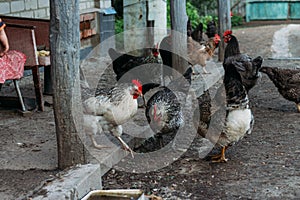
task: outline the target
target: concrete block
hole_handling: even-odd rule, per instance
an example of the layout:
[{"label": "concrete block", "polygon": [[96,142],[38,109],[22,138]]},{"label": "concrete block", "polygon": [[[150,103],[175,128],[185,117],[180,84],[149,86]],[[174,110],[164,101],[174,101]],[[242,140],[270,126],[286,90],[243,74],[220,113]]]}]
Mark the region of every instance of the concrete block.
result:
[{"label": "concrete block", "polygon": [[99,164],[89,164],[85,165],[82,165],[70,170],[59,178],[48,184],[42,190],[47,192],[41,196],[37,196],[31,200],[47,200],[51,199],[60,200],[66,199],[73,200],[78,200],[82,198],[92,190],[97,190],[102,188],[101,179],[101,173]]},{"label": "concrete block", "polygon": [[50,7],[50,5],[49,0],[38,0],[38,8],[45,8]]},{"label": "concrete block", "polygon": [[20,15],[21,17],[32,18],[34,17],[34,12],[32,11],[24,11],[26,12],[21,12]]},{"label": "concrete block", "polygon": [[25,0],[25,9],[28,10],[37,9],[38,8],[37,5],[37,0]]},{"label": "concrete block", "polygon": [[25,9],[24,1],[12,1],[11,4],[11,12],[17,12],[24,11]]},{"label": "concrete block", "polygon": [[50,8],[46,8],[46,17],[47,15],[46,19],[50,19]]},{"label": "concrete block", "polygon": [[87,9],[86,3],[84,2],[80,3],[79,4],[79,9],[82,10]]},{"label": "concrete block", "polygon": [[102,6],[105,6],[101,8],[107,8],[111,7],[111,1],[109,0],[108,1],[106,0],[104,1],[104,5]]},{"label": "concrete block", "polygon": [[3,14],[10,13],[10,4],[7,2],[0,2],[0,14]]},{"label": "concrete block", "polygon": [[34,17],[37,18],[45,18],[47,16],[46,9],[37,9],[39,10],[35,10],[34,13]]}]

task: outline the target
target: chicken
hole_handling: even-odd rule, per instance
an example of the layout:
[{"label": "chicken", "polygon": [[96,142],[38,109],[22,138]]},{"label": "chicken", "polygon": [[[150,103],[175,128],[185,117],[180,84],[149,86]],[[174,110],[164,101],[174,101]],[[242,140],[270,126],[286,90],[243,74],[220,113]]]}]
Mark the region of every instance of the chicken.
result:
[{"label": "chicken", "polygon": [[[181,106],[174,92],[168,88],[163,85],[158,92],[157,92],[148,100],[145,112],[146,117],[149,124],[154,133],[159,137],[164,134],[168,134],[176,132],[184,122],[183,118],[183,114],[181,110]],[[161,141],[161,147],[163,144]]]},{"label": "chicken", "polygon": [[172,76],[172,67],[173,69],[172,60],[172,39],[171,35],[167,35],[169,36],[164,37],[160,43],[159,47],[159,51],[161,56],[162,62],[164,66],[163,67],[163,72],[162,76],[165,77],[167,76],[170,77]]},{"label": "chicken", "polygon": [[230,65],[235,66],[239,65],[239,66],[238,70],[241,76],[243,85],[244,85],[248,93],[256,84],[260,76],[259,70],[261,67],[263,61],[263,57],[259,56],[253,59],[249,56],[246,54],[241,54],[240,51],[239,47],[239,43],[237,39],[233,34],[232,36],[232,31],[228,30],[224,32],[224,39],[225,43],[228,43],[225,49],[225,53],[224,57],[223,66],[225,65],[226,66]]},{"label": "chicken", "polygon": [[[163,62],[162,61],[159,54],[158,45],[155,46],[155,47],[151,49],[151,51],[150,55],[146,56],[135,56],[128,54],[123,54],[118,52],[112,48],[111,47],[108,51],[109,55],[112,60],[113,68],[114,73],[115,72],[116,76],[116,80],[119,81],[121,78],[123,76],[131,70],[135,68],[136,67],[147,64],[153,64],[150,67],[154,68],[155,66],[154,64],[160,64],[156,67],[162,67],[159,65]],[[132,75],[136,78],[136,74]],[[128,78],[133,78],[131,77],[126,77],[128,81]]]},{"label": "chicken", "polygon": [[242,83],[242,79],[241,76],[237,70],[240,66],[234,66],[230,65],[224,66],[225,69],[225,73],[223,81],[225,87],[226,95],[226,115],[224,125],[221,131],[221,133],[217,139],[213,137],[209,138],[213,143],[215,143],[222,148],[220,154],[212,157],[212,162],[226,162],[225,152],[228,147],[243,138],[246,134],[250,134],[253,128],[254,120],[252,113],[249,107],[249,101],[246,89]]},{"label": "chicken", "polygon": [[214,34],[217,34],[217,29],[215,21],[210,21],[209,23],[208,21],[207,28],[206,32],[205,32],[208,38],[212,38],[216,35]]},{"label": "chicken", "polygon": [[[203,45],[195,41],[190,37],[188,37],[188,42],[187,40],[188,46],[188,60],[191,65],[194,66],[197,64],[201,65],[205,74],[209,74],[208,73],[205,67],[206,67],[206,61],[212,58],[217,47],[218,47],[220,41],[220,37],[218,34],[214,34],[216,35],[212,38],[208,38],[210,39]],[[194,69],[194,74],[196,74],[195,70]]]},{"label": "chicken", "polygon": [[[199,116],[198,118],[196,117],[194,118],[197,119],[199,119],[199,124],[196,120],[193,124],[198,126],[197,131],[200,136],[205,137],[206,137],[207,131],[209,127],[211,119],[212,113],[211,109],[212,105],[212,102],[209,90],[207,90],[203,92],[203,93],[200,97],[196,98],[198,99],[199,111],[197,110],[195,111],[194,116],[198,116]],[[197,112],[199,113],[196,113]]]},{"label": "chicken", "polygon": [[193,31],[192,25],[190,20],[188,17],[187,26],[187,36],[191,36],[191,35]]},{"label": "chicken", "polygon": [[[124,83],[119,85],[112,88],[106,88],[97,90],[95,96],[89,98],[83,102],[83,106],[85,111],[85,114],[91,116],[97,116],[91,124],[93,132],[92,133],[88,133],[92,139],[93,145],[97,148],[102,146],[98,145],[93,137],[99,130],[99,127],[101,127],[103,131],[107,131],[114,135],[119,141],[126,151],[127,149],[133,157],[133,152],[129,146],[123,141],[121,137],[122,133],[122,125],[132,118],[137,112],[138,107],[137,98],[142,95],[142,87],[141,83],[137,80],[132,80],[132,84]],[[85,126],[89,126],[89,120],[85,120]],[[86,117],[86,119],[90,119],[90,117]]]},{"label": "chicken", "polygon": [[182,109],[181,100],[186,97],[188,92],[191,81],[192,69],[188,68],[184,74],[180,77],[170,82],[169,87],[164,87],[166,86],[159,87],[157,92],[155,92],[147,102],[146,110],[145,111],[145,115],[149,124],[155,135],[160,141],[160,146],[163,147],[162,135],[171,135],[177,132],[180,127],[184,125],[184,119]]},{"label": "chicken", "polygon": [[277,88],[280,94],[286,99],[290,101],[295,102],[297,107],[297,111],[300,112],[300,69],[286,69],[282,68],[274,67],[263,66],[260,70],[262,72],[266,74],[274,84]]},{"label": "chicken", "polygon": [[194,30],[190,33],[192,34],[187,36],[191,36],[193,39],[194,40],[200,43],[201,42],[203,41],[203,35],[202,37],[203,33],[203,24],[201,23],[199,23],[195,30]]}]

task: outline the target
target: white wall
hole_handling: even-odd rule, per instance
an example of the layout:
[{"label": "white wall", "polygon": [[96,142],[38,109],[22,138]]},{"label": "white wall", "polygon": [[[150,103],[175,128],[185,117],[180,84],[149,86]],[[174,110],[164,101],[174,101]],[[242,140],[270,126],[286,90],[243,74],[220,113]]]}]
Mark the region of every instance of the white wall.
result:
[{"label": "white wall", "polygon": [[[49,6],[50,8],[49,0],[13,0],[7,1],[9,0],[5,1],[0,1],[0,15],[16,16],[20,17],[37,18],[42,18],[49,19],[50,17],[50,11]],[[81,13],[92,8],[106,8],[111,7],[111,0],[80,0],[79,4],[80,10]]]}]

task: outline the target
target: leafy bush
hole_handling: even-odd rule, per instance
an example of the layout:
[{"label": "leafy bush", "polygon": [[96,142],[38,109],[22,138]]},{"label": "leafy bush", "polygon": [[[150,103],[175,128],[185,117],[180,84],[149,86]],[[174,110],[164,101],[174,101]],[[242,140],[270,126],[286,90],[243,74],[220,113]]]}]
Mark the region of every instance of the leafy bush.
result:
[{"label": "leafy bush", "polygon": [[[207,27],[207,23],[213,20],[217,23],[218,18],[215,16],[208,15],[206,16],[200,16],[198,10],[192,3],[188,2],[186,4],[186,11],[187,15],[189,18],[191,22],[192,28],[195,29],[198,25],[201,22],[203,25],[203,30],[205,31]],[[171,26],[170,6],[170,0],[168,0],[167,3],[167,25],[169,29]]]},{"label": "leafy bush", "polygon": [[115,34],[118,34],[123,32],[124,30],[124,24],[123,20],[124,22],[123,18],[116,18],[115,21]]},{"label": "leafy bush", "polygon": [[243,21],[244,21],[242,16],[236,14],[232,14],[234,15],[231,17],[231,23],[232,27],[242,25]]}]

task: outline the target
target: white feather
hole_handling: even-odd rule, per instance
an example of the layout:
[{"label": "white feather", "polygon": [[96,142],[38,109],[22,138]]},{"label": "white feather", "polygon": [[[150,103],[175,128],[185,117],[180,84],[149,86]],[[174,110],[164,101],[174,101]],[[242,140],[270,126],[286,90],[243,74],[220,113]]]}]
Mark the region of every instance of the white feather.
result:
[{"label": "white feather", "polygon": [[253,117],[252,113],[250,109],[233,109],[235,110],[230,110],[226,118],[225,125],[223,132],[225,135],[222,134],[218,142],[221,146],[226,146],[232,143],[234,143],[238,141],[243,138],[246,133],[250,133],[252,129],[253,123]]}]

